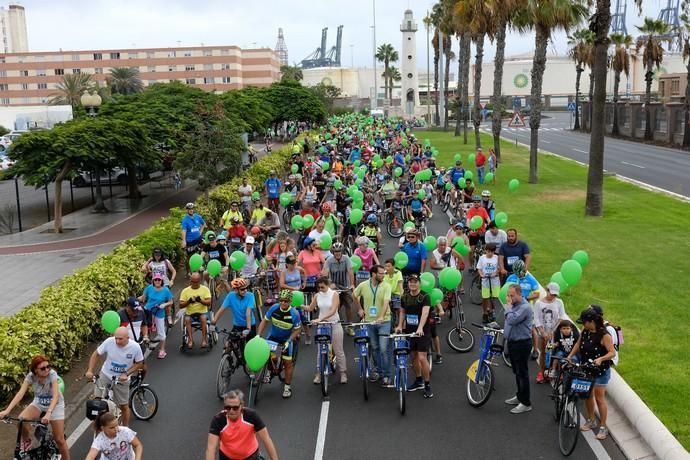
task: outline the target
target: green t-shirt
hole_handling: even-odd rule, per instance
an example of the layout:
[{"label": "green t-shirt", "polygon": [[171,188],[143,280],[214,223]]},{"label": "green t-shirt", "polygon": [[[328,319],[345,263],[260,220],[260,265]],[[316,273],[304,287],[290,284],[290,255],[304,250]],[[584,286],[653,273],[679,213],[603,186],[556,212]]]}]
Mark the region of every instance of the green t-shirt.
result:
[{"label": "green t-shirt", "polygon": [[382,186],[381,191],[385,199],[392,199],[396,191],[399,187],[399,185],[395,182],[391,181],[386,183]]},{"label": "green t-shirt", "polygon": [[403,294],[399,288],[399,282],[403,281],[403,277],[401,271],[395,269],[393,275],[386,273],[384,277],[384,283],[388,284],[391,290],[391,295],[396,295],[400,296]]},{"label": "green t-shirt", "polygon": [[[355,289],[353,295],[360,300],[361,306],[365,313],[364,322],[375,321],[384,307],[384,303],[390,303],[391,293],[390,286],[384,282],[375,287],[372,286],[371,279],[360,283]],[[390,308],[387,308],[384,316],[384,320],[391,320]]]}]

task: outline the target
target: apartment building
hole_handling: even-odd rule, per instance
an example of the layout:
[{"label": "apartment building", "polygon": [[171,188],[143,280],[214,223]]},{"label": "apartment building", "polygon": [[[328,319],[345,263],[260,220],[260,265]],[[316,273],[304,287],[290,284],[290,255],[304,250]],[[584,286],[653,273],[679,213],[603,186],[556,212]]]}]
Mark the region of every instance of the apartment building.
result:
[{"label": "apartment building", "polygon": [[27,27],[26,23],[25,10],[23,6],[16,4],[10,4],[8,8],[0,7],[0,51],[6,53],[28,52],[28,47]]},{"label": "apartment building", "polygon": [[84,73],[92,74],[95,80],[104,84],[111,68],[118,67],[134,67],[139,70],[141,79],[145,86],[157,83],[179,81],[208,91],[221,92],[251,86],[267,86],[280,79],[280,63],[275,52],[269,48],[251,49],[242,49],[236,46],[200,46],[194,47],[100,50],[16,53],[0,54],[0,105],[44,105],[57,92],[57,86],[63,79],[64,75]]}]

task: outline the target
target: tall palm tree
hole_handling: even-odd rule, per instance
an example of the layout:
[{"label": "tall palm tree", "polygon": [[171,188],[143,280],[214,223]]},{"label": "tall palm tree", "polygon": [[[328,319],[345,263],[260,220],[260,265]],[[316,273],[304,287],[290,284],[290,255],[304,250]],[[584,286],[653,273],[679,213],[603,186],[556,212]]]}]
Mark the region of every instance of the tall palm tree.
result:
[{"label": "tall palm tree", "polygon": [[521,27],[534,28],[536,33],[535,40],[535,49],[531,77],[532,81],[530,106],[531,104],[530,125],[531,134],[530,143],[530,156],[529,183],[538,183],[537,165],[538,145],[538,133],[541,115],[543,75],[545,70],[547,46],[553,31],[559,29],[567,31],[581,23],[587,15],[587,9],[584,0],[528,0],[525,6],[518,13],[516,20]]},{"label": "tall palm tree", "polygon": [[389,88],[389,98],[392,102],[392,95],[394,83],[401,81],[402,77],[399,69],[395,66],[391,65],[388,70]]},{"label": "tall palm tree", "polygon": [[440,124],[439,101],[439,77],[439,65],[441,48],[439,41],[439,26],[441,21],[442,9],[442,4],[439,3],[434,4],[430,13],[425,19],[425,23],[428,27],[433,28],[432,41],[434,73],[434,91],[436,95],[434,102],[435,106],[434,122],[435,126]]},{"label": "tall palm tree", "polygon": [[682,58],[687,62],[686,67],[687,71],[686,82],[687,80],[684,104],[684,125],[683,147],[690,147],[690,17],[686,14],[682,14],[680,18],[681,22],[681,26],[679,29],[679,39],[682,51]]},{"label": "tall palm tree", "polygon": [[57,85],[57,92],[49,99],[49,104],[54,105],[71,105],[74,110],[81,106],[80,99],[83,93],[91,88],[93,84],[92,74],[80,73],[78,74],[72,74],[64,75],[61,81]]},{"label": "tall palm tree", "polygon": [[135,68],[121,67],[115,67],[110,69],[110,74],[106,80],[112,94],[118,94],[125,95],[139,93],[143,91],[144,85],[140,77],[139,69]]},{"label": "tall palm tree", "polygon": [[303,76],[302,69],[295,65],[292,66],[288,65],[283,65],[280,67],[281,77],[281,82],[292,81],[296,81],[298,82],[303,80]]},{"label": "tall palm tree", "polygon": [[455,59],[455,55],[452,50],[452,36],[446,33],[443,37],[443,50],[445,61],[445,67],[443,87],[444,107],[444,130],[447,130],[449,124],[448,109],[448,91],[450,76],[450,62]]},{"label": "tall palm tree", "polygon": [[384,63],[384,94],[389,95],[389,100],[392,104],[392,83],[389,78],[389,68],[391,62],[397,62],[399,58],[398,53],[391,44],[385,43],[380,45],[375,56],[378,61]]},{"label": "tall palm tree", "polygon": [[659,68],[663,60],[664,54],[663,44],[670,40],[668,36],[671,29],[664,21],[646,17],[642,26],[637,26],[638,31],[645,35],[637,37],[636,52],[644,48],[642,59],[643,59],[643,65],[646,70],[645,77],[646,86],[645,97],[645,140],[653,140],[653,133],[651,125],[651,113],[650,109],[651,97],[651,89],[654,72],[654,67]]},{"label": "tall palm tree", "polygon": [[575,62],[576,66],[575,119],[574,130],[580,130],[579,108],[581,75],[584,71],[584,67],[588,61],[591,53],[589,42],[594,39],[594,33],[588,29],[579,29],[568,36],[568,43],[569,47],[568,56]]},{"label": "tall palm tree", "polygon": [[636,59],[635,55],[630,52],[633,45],[633,39],[631,35],[619,33],[612,33],[609,37],[611,44],[614,45],[613,55],[611,56],[610,65],[614,73],[613,102],[613,114],[612,135],[619,135],[618,105],[620,80],[623,72],[627,77],[629,76],[631,59]]}]

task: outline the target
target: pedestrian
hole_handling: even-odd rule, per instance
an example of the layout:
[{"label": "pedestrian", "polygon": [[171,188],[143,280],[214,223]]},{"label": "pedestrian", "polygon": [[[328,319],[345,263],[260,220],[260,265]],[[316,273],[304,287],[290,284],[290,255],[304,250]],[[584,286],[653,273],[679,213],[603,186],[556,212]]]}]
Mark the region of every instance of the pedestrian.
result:
[{"label": "pedestrian", "polygon": [[96,434],[85,460],[141,460],[143,457],[143,445],[136,435],[137,433],[125,426],[120,426],[116,417],[112,413],[106,412],[99,415],[94,422],[94,430]]},{"label": "pedestrian", "polygon": [[[50,424],[53,431],[53,436],[63,460],[70,460],[69,449],[64,435],[65,405],[63,396],[59,389],[58,376],[57,372],[51,368],[49,359],[41,354],[33,358],[29,367],[29,372],[26,376],[19,390],[5,410],[0,411],[0,420],[9,415],[13,408],[22,401],[29,387],[31,387],[34,395],[33,400],[20,413],[19,418],[27,420],[36,420],[40,418],[42,424]],[[31,446],[31,424],[22,424],[22,451],[27,452]]]},{"label": "pedestrian", "polygon": [[546,358],[546,347],[548,343],[554,340],[554,334],[562,319],[567,319],[562,301],[559,297],[560,293],[560,287],[556,282],[551,282],[546,286],[547,295],[540,299],[536,300],[534,305],[535,325],[538,339],[539,359],[540,370],[537,375],[536,383],[540,384],[544,382],[546,367],[545,356]]},{"label": "pedestrian", "polygon": [[528,271],[530,267],[531,257],[529,246],[525,242],[518,239],[518,233],[516,229],[512,228],[506,231],[507,241],[501,245],[498,251],[499,256],[500,272],[501,276],[508,276],[509,273],[513,272],[513,264],[518,260],[522,260],[525,264],[525,269]]},{"label": "pedestrian", "polygon": [[490,148],[489,151],[489,155],[487,159],[489,172],[493,175],[493,178],[492,183],[495,184],[496,178],[496,171],[498,166],[496,154],[494,148]]},{"label": "pedestrian", "polygon": [[486,157],[483,152],[481,148],[477,148],[475,159],[475,163],[479,184],[484,184],[485,170]]},{"label": "pedestrian", "polygon": [[258,439],[260,439],[267,453],[270,460],[278,460],[278,454],[264,422],[255,411],[244,406],[244,394],[238,390],[233,390],[223,396],[223,410],[213,417],[209,430],[205,460],[215,460],[217,450],[219,460],[241,459],[246,460],[258,460],[262,458],[260,454]]},{"label": "pedestrian", "polygon": [[505,404],[516,405],[510,412],[516,414],[532,411],[530,396],[530,385],[528,365],[532,343],[531,331],[533,324],[533,311],[529,303],[524,299],[519,285],[512,284],[509,289],[507,295],[504,335],[508,345],[510,359],[513,373],[515,374],[517,389],[516,395],[506,400]]}]

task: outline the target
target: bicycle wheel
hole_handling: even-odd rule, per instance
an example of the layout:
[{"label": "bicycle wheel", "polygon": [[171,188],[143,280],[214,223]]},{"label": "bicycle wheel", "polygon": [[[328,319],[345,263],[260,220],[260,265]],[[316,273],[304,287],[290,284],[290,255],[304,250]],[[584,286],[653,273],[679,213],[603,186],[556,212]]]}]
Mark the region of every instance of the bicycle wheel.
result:
[{"label": "bicycle wheel", "polygon": [[552,378],[551,384],[552,386],[552,393],[551,397],[554,403],[554,421],[558,423],[559,422],[565,398],[565,387],[564,383],[561,379],[561,374],[560,369],[557,373],[555,378]]},{"label": "bicycle wheel", "polygon": [[223,354],[220,360],[217,371],[216,387],[217,397],[220,399],[229,391],[231,379],[235,369],[232,356],[228,354]]},{"label": "bicycle wheel", "polygon": [[158,395],[148,386],[139,386],[130,394],[129,405],[137,419],[146,421],[151,419],[156,415],[158,408]]},{"label": "bicycle wheel", "polygon": [[406,369],[397,369],[400,374],[399,378],[400,386],[398,390],[399,399],[398,404],[399,402],[399,410],[401,415],[405,415],[406,409],[406,403],[407,381],[407,374]]},{"label": "bicycle wheel", "polygon": [[255,307],[257,318],[257,325],[259,321],[260,322],[263,317],[263,314],[261,310],[264,301],[262,291],[257,287],[253,287],[252,292],[254,296],[255,302]]},{"label": "bicycle wheel", "polygon": [[369,397],[368,380],[369,375],[368,368],[369,370],[368,356],[360,356],[360,377],[362,381],[362,388],[365,401],[368,401]]},{"label": "bicycle wheel", "polygon": [[448,345],[454,350],[460,353],[466,353],[472,350],[474,346],[475,340],[473,333],[468,329],[464,327],[458,329],[458,327],[454,327],[448,331],[446,338]]},{"label": "bicycle wheel", "polygon": [[576,402],[576,398],[572,395],[566,395],[562,410],[561,411],[558,435],[560,452],[565,456],[568,456],[572,453],[576,446],[580,429],[580,416]]},{"label": "bicycle wheel", "polygon": [[508,347],[508,342],[504,340],[503,347],[504,345],[503,351],[501,355],[503,360],[507,367],[512,368],[512,364],[510,359]]},{"label": "bicycle wheel", "polygon": [[481,277],[477,275],[472,281],[470,288],[470,300],[473,304],[482,305],[482,296]]},{"label": "bicycle wheel", "polygon": [[328,378],[329,374],[328,369],[329,364],[327,354],[320,354],[319,357],[320,362],[319,364],[321,380],[321,390],[324,397],[328,397]]},{"label": "bicycle wheel", "polygon": [[265,365],[260,372],[253,378],[250,378],[250,385],[249,390],[248,403],[249,407],[253,408],[258,404],[259,398],[259,391],[261,390],[266,373],[266,372],[270,372]]},{"label": "bicycle wheel", "polygon": [[447,213],[450,207],[450,199],[448,198],[449,199],[444,199],[442,203],[442,209],[443,213]]},{"label": "bicycle wheel", "polygon": [[291,217],[288,212],[287,210],[282,213],[282,219],[284,230],[289,233],[292,231],[291,224]]},{"label": "bicycle wheel", "polygon": [[493,372],[490,366],[486,364],[481,364],[478,381],[476,383],[467,376],[466,391],[467,400],[469,404],[474,407],[479,407],[485,404],[489,399],[493,390],[493,383],[494,377]]},{"label": "bicycle wheel", "polygon": [[392,238],[399,238],[403,233],[403,227],[399,219],[394,218],[390,220],[387,225],[386,228],[388,235]]}]

